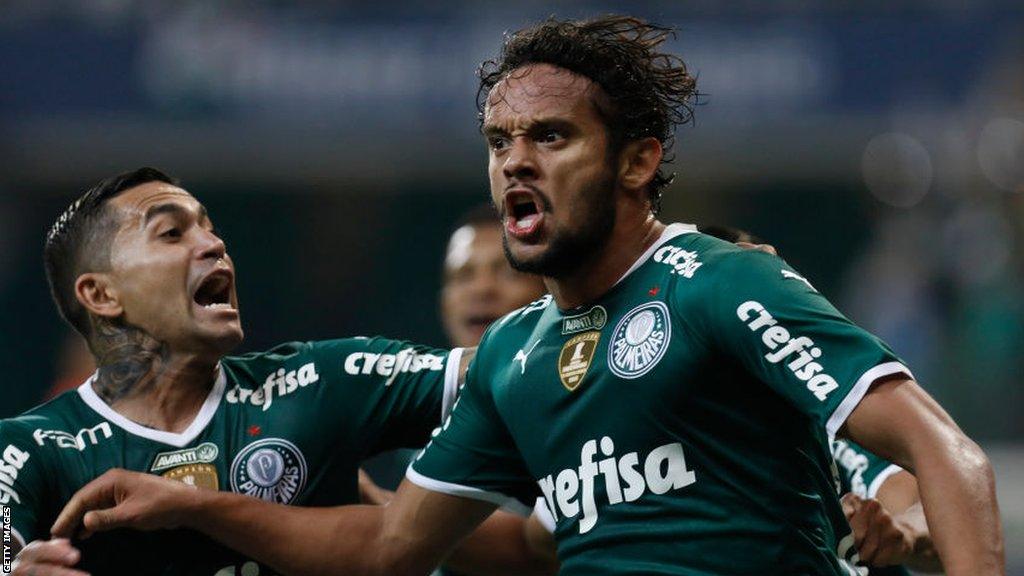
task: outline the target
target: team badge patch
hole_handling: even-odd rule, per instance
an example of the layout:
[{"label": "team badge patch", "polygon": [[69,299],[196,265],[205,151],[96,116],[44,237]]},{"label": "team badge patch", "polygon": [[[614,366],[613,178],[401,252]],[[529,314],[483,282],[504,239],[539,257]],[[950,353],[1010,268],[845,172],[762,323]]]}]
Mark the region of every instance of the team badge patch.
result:
[{"label": "team badge patch", "polygon": [[558,366],[558,372],[562,383],[569,391],[573,391],[578,387],[588,370],[594,357],[601,334],[597,331],[590,331],[573,337],[564,344],[559,357]]},{"label": "team badge patch", "polygon": [[307,479],[307,466],[304,456],[296,446],[287,440],[276,438],[267,438],[252,443],[245,447],[233,460],[230,473],[232,491],[279,504],[290,504],[301,492]]},{"label": "team badge patch", "polygon": [[191,486],[215,490],[219,490],[219,480],[216,468],[213,464],[188,464],[190,465],[180,466],[165,472],[162,476],[169,479],[179,481]]},{"label": "team badge patch", "polygon": [[622,378],[629,379],[637,378],[649,372],[661,359],[665,354],[671,337],[671,328],[667,306],[662,302],[656,301],[640,305],[623,316],[616,326],[612,334],[613,339],[608,349],[608,364],[613,373]]},{"label": "team badge patch", "polygon": [[607,321],[607,312],[603,306],[598,305],[593,307],[588,311],[584,313],[567,317],[562,320],[561,332],[563,336],[589,330],[601,330],[605,325]]}]

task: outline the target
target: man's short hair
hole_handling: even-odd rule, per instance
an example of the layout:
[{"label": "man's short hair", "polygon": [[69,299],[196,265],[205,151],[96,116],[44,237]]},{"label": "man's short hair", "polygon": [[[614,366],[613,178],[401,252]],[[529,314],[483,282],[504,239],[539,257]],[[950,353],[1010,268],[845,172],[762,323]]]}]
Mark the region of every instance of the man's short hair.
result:
[{"label": "man's short hair", "polygon": [[[508,35],[497,59],[484,62],[478,72],[480,83],[477,101],[482,120],[487,98],[492,88],[514,70],[530,64],[550,64],[588,78],[603,89],[608,102],[596,102],[598,111],[606,121],[614,152],[627,142],[649,137],[655,137],[666,151],[662,163],[672,161],[670,153],[676,127],[693,119],[693,106],[697,101],[696,81],[679,57],[658,50],[666,39],[675,35],[671,29],[626,16],[606,16],[584,21],[562,21],[551,19]],[[662,191],[675,177],[660,168],[647,188],[654,214],[659,211]]]},{"label": "man's short hair", "polygon": [[82,335],[88,339],[91,333],[88,312],[77,299],[75,293],[75,282],[81,274],[92,271],[108,269],[110,261],[110,246],[117,223],[112,213],[106,206],[108,200],[131,188],[154,181],[177,185],[179,181],[159,170],[148,166],[112,176],[100,181],[66,208],[50,229],[46,237],[44,249],[44,266],[51,294],[61,316]]}]

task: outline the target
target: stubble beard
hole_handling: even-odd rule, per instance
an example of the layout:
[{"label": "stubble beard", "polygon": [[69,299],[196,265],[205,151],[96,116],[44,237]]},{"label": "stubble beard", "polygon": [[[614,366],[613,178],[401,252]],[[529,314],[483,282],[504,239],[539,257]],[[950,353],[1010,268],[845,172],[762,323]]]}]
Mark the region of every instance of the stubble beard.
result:
[{"label": "stubble beard", "polygon": [[574,272],[587,261],[589,257],[600,252],[610,240],[617,213],[614,197],[614,175],[610,173],[589,187],[581,209],[577,209],[573,219],[578,224],[574,230],[552,230],[547,249],[538,255],[527,259],[517,259],[510,249],[507,230],[503,230],[503,246],[506,257],[512,267],[518,271],[553,278],[564,277]]}]

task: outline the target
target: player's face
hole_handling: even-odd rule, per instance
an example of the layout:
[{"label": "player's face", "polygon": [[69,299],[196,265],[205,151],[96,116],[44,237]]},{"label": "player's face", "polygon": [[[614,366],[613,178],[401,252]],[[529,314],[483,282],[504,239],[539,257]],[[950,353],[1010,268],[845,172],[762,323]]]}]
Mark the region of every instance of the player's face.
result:
[{"label": "player's face", "polygon": [[236,346],[243,338],[234,279],[234,268],[223,241],[217,235],[204,207],[186,191],[163,182],[150,182],[126,191],[110,201],[110,208],[117,211],[119,226],[111,247],[111,283],[123,308],[123,319],[129,324],[140,328],[175,351],[203,354],[222,354]]},{"label": "player's face", "polygon": [[442,319],[452,345],[465,347],[477,345],[488,325],[503,315],[540,297],[546,291],[540,277],[512,270],[503,252],[501,225],[496,224],[465,225],[452,235],[446,255],[444,269],[444,283],[441,297]]},{"label": "player's face", "polygon": [[519,68],[492,89],[488,99],[483,128],[489,147],[489,173],[492,198],[502,215],[507,255],[513,266],[520,270],[556,277],[571,272],[588,255],[603,247],[611,232],[616,216],[614,197],[616,179],[606,126],[595,104],[595,98],[604,97],[602,90],[587,78],[550,65],[540,64]]}]

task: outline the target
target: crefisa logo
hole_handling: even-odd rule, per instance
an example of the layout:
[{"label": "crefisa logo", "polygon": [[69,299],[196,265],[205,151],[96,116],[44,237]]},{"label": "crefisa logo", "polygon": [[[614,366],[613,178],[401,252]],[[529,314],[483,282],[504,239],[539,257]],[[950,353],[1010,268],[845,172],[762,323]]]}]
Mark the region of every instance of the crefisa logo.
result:
[{"label": "crefisa logo", "polygon": [[307,465],[303,454],[292,442],[279,438],[267,438],[249,444],[235,457],[231,465],[230,480],[232,491],[271,502],[282,504],[291,504],[304,488],[307,477]]},{"label": "crefisa logo", "polygon": [[612,342],[608,349],[608,364],[613,373],[622,378],[629,379],[637,378],[652,370],[666,352],[671,336],[668,308],[663,302],[656,301],[643,304],[634,308],[621,318],[613,331]]}]

